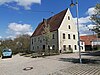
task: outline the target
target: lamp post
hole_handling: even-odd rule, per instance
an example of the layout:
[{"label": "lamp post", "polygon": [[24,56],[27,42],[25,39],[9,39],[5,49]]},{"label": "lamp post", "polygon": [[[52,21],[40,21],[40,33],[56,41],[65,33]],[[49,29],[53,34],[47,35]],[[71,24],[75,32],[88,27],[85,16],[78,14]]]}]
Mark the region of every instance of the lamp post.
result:
[{"label": "lamp post", "polygon": [[80,40],[79,27],[79,22],[78,17],[79,19],[79,15],[78,11],[79,13],[78,8],[78,0],[76,0],[76,3],[74,5],[73,0],[71,0],[71,2],[70,6],[72,7],[76,5],[76,12],[77,22],[77,26],[78,38],[78,43],[79,55],[80,64],[82,64],[81,53],[80,44]]}]

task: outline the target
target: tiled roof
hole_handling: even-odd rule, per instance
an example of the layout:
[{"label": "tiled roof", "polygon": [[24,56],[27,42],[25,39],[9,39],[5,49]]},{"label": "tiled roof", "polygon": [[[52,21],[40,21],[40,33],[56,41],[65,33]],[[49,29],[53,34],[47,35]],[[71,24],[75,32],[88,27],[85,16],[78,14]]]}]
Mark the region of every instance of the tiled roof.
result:
[{"label": "tiled roof", "polygon": [[[56,31],[60,26],[66,13],[68,9],[66,9],[57,14],[53,16],[48,19],[47,20],[47,21],[50,26],[50,31],[53,32],[51,31]],[[31,37],[41,35],[43,30],[44,25],[44,21],[42,21],[38,26],[34,32]]]},{"label": "tiled roof", "polygon": [[85,36],[80,36],[80,40],[83,40],[85,43],[85,45],[91,45],[91,43],[92,41],[97,39],[96,35],[87,35]]}]

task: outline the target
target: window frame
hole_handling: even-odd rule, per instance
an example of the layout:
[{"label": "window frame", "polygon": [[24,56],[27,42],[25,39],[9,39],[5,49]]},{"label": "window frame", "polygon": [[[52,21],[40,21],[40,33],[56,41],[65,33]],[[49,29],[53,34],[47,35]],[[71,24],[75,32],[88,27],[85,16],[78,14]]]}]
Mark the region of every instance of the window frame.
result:
[{"label": "window frame", "polygon": [[67,38],[65,37],[65,33],[63,33],[63,39]]},{"label": "window frame", "polygon": [[63,45],[63,49],[65,52],[67,48],[66,45]]},{"label": "window frame", "polygon": [[76,38],[74,34],[73,37],[74,41]]},{"label": "window frame", "polygon": [[68,20],[70,20],[70,16],[68,16]]},{"label": "window frame", "polygon": [[77,50],[77,45],[74,45],[74,49]]},{"label": "window frame", "polygon": [[71,27],[72,26],[68,25],[68,29],[71,29]]},{"label": "window frame", "polygon": [[71,39],[71,35],[69,33],[68,35],[68,39]]}]

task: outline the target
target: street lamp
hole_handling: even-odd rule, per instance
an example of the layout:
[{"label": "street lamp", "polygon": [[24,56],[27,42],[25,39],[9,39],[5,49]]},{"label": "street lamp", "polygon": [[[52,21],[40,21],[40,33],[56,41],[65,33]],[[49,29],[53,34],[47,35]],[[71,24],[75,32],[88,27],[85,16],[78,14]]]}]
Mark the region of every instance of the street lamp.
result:
[{"label": "street lamp", "polygon": [[71,0],[71,2],[70,6],[72,7],[76,5],[76,10],[77,22],[77,26],[78,38],[78,45],[79,51],[79,55],[80,65],[82,63],[81,54],[80,44],[80,40],[79,27],[79,23],[78,18],[79,16],[78,11],[79,13],[78,8],[78,0],[76,0],[76,3],[74,5],[73,0]]}]

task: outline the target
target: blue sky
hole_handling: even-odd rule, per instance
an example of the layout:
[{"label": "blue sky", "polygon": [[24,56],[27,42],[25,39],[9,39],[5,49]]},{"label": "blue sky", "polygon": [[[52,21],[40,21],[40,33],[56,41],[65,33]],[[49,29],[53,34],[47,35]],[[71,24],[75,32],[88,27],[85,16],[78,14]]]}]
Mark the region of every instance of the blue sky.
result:
[{"label": "blue sky", "polygon": [[[48,18],[53,15],[58,13],[63,10],[67,8],[70,8],[71,11],[75,21],[76,18],[75,7],[72,8],[69,6],[71,2],[69,1],[71,0],[0,0],[0,38],[13,37],[14,37],[19,34],[25,34],[23,33],[29,34],[31,35],[32,33],[40,22],[41,22],[43,18]],[[93,25],[90,23],[89,16],[94,13],[93,10],[94,10],[94,6],[98,3],[100,3],[100,0],[79,0],[79,15],[80,29],[80,33],[83,34],[91,33],[92,32],[88,31],[87,27],[84,26],[87,25],[91,28]],[[74,2],[77,0],[73,0]],[[50,13],[53,12],[55,13]]]}]

